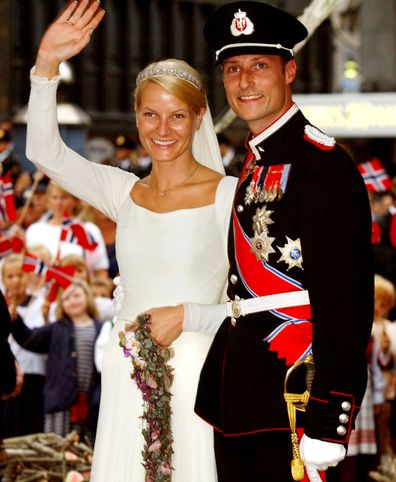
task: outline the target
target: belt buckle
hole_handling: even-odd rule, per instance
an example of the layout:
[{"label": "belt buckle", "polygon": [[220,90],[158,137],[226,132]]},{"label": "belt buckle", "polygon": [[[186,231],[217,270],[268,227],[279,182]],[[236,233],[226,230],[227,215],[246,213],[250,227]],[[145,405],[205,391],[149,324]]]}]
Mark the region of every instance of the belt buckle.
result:
[{"label": "belt buckle", "polygon": [[232,302],[231,307],[232,315],[233,315],[231,318],[231,323],[235,328],[237,319],[241,316],[242,312],[241,307],[241,299],[236,295],[234,300]]}]

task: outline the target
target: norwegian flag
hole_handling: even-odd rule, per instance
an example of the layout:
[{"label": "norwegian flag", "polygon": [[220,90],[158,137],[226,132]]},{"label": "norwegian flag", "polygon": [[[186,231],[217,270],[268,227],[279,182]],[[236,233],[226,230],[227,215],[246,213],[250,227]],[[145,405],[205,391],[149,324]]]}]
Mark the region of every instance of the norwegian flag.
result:
[{"label": "norwegian flag", "polygon": [[24,243],[22,239],[16,236],[12,237],[6,237],[1,239],[0,242],[0,258],[1,258],[10,254],[15,253],[20,253],[23,249],[24,247]]},{"label": "norwegian flag", "polygon": [[75,266],[68,266],[64,267],[56,266],[50,266],[45,263],[28,252],[24,258],[23,266],[23,270],[27,272],[32,272],[41,275],[49,285],[49,289],[48,298],[50,302],[55,301],[58,289],[61,288],[65,289],[73,283],[75,270]]},{"label": "norwegian flag", "polygon": [[64,227],[62,228],[60,241],[63,241],[80,245],[84,249],[89,251],[93,251],[97,247],[97,243],[93,237],[85,228],[82,224],[71,220],[64,221]]},{"label": "norwegian flag", "polygon": [[74,279],[73,277],[76,269],[75,266],[67,266],[63,267],[55,266],[49,266],[46,275],[46,281],[54,281],[56,285],[65,289],[72,284]]},{"label": "norwegian flag", "polygon": [[49,281],[49,285],[50,287],[48,295],[48,299],[51,303],[56,300],[57,293],[59,288],[65,289],[72,284],[74,275],[76,268],[75,266],[70,266],[62,267],[56,266],[58,267],[49,267],[48,272],[47,270],[46,280]]},{"label": "norwegian flag", "polygon": [[48,270],[48,265],[39,259],[34,256],[27,253],[24,258],[23,263],[23,271],[28,272],[30,272],[41,275],[41,276],[46,277],[46,274]]},{"label": "norwegian flag", "polygon": [[358,163],[358,168],[364,180],[366,187],[369,192],[382,192],[387,191],[392,189],[392,184],[391,179],[387,173],[381,162],[378,158],[374,158],[369,161],[359,164]]},{"label": "norwegian flag", "polygon": [[10,173],[7,173],[4,177],[0,177],[0,217],[3,222],[8,221],[15,221],[17,217],[13,188],[11,177]]}]

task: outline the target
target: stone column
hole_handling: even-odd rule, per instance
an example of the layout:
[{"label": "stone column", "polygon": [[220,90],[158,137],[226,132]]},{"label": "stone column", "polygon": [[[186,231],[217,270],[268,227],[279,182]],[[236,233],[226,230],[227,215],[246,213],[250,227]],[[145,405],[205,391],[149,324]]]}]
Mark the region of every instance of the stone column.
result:
[{"label": "stone column", "polygon": [[362,62],[363,90],[368,91],[396,91],[396,4],[395,0],[362,0],[362,7],[361,17],[362,25]]}]

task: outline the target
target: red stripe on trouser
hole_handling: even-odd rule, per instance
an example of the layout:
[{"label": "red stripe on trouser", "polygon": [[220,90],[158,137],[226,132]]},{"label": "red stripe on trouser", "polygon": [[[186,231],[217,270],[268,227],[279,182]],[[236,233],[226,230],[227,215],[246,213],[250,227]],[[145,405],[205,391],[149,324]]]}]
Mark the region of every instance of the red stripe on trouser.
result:
[{"label": "red stripe on trouser", "polygon": [[[304,429],[302,428],[297,428],[297,433],[300,441],[304,433]],[[325,471],[321,471],[320,474],[320,475],[322,482],[326,482],[326,475]],[[309,482],[309,479],[305,470],[305,475],[303,480],[301,481],[304,482]]]}]

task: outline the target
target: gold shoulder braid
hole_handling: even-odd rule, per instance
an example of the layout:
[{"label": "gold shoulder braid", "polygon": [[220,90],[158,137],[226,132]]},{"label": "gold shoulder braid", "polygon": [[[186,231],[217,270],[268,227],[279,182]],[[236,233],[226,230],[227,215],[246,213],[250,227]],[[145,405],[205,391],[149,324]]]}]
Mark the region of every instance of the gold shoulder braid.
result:
[{"label": "gold shoulder braid", "polygon": [[[299,443],[298,436],[296,432],[296,410],[305,411],[308,402],[315,370],[312,353],[304,359],[295,363],[294,365],[290,367],[286,374],[284,385],[284,398],[286,402],[291,432],[291,438],[293,458],[291,462],[291,468],[292,476],[295,481],[300,481],[304,479],[304,464],[301,458],[299,450]],[[289,392],[289,387],[294,379],[301,376],[301,369],[305,375],[305,381],[306,389],[302,394]]]}]

